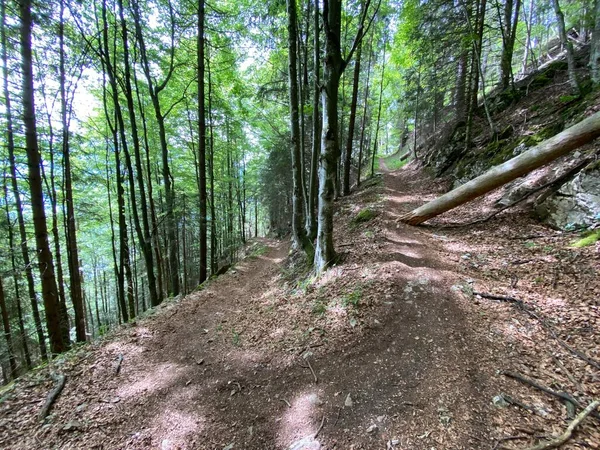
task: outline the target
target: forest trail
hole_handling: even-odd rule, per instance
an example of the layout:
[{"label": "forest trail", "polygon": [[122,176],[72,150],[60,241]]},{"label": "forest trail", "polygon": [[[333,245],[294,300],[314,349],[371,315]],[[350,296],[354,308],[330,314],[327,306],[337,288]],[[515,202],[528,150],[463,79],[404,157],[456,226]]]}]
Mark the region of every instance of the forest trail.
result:
[{"label": "forest trail", "polygon": [[[224,275],[181,300],[164,303],[153,315],[121,328],[103,342],[84,347],[52,368],[67,375],[67,384],[45,426],[38,424],[36,415],[52,385],[45,373],[32,372],[1,406],[0,448],[254,449],[493,449],[507,420],[525,428],[531,415],[513,408],[498,410],[490,401],[507,387],[507,381],[496,373],[527,358],[521,342],[513,337],[529,325],[508,307],[475,300],[464,292],[474,283],[465,274],[460,255],[468,241],[445,237],[429,229],[404,226],[396,220],[402,213],[436,195],[436,184],[411,166],[392,173],[382,164],[384,183],[339,201],[337,248],[344,251],[341,263],[318,280],[289,285],[288,243],[264,238],[254,245],[257,250]],[[367,204],[378,216],[364,225],[352,225],[351,217]],[[114,372],[120,354],[123,358],[118,375]],[[511,396],[523,389],[512,383]]]}]

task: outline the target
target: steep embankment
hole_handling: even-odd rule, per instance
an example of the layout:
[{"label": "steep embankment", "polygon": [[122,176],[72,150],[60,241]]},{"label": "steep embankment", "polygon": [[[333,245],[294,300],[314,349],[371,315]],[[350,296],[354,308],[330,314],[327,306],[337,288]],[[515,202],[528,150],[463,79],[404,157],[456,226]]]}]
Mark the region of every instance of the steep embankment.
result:
[{"label": "steep embankment", "polygon": [[[51,370],[67,375],[67,384],[45,423],[38,423],[37,415],[51,386],[48,367],[25,376],[3,395],[0,413],[0,445],[4,448],[93,448],[294,449],[489,449],[503,436],[562,428],[562,405],[500,376],[497,370],[514,369],[546,383],[571,388],[565,372],[553,373],[537,344],[554,352],[585,389],[598,389],[596,374],[560,352],[536,322],[510,307],[472,298],[472,286],[482,290],[503,287],[504,279],[491,269],[490,260],[502,268],[499,258],[510,257],[486,245],[480,233],[445,234],[396,224],[396,216],[438,193],[440,187],[410,167],[371,180],[358,194],[339,200],[335,219],[337,246],[341,253],[340,263],[315,280],[299,261],[286,259],[288,244],[264,239],[253,255],[203,289],[179,301],[165,304],[154,315],[122,328],[99,344],[85,346],[53,362]],[[544,420],[516,408],[496,409],[491,400],[502,391],[546,411]],[[598,439],[588,423],[575,442]],[[588,391],[579,393],[581,402],[587,400]],[[119,373],[115,369],[122,354]]]},{"label": "steep embankment", "polygon": [[[492,133],[482,105],[479,109],[473,124],[473,141],[468,149],[465,144],[466,124],[452,122],[443,127],[433,139],[424,144],[425,148],[421,150],[428,167],[435,176],[444,176],[456,187],[497,165],[523,152],[600,110],[600,90],[592,91],[589,80],[583,80],[585,96],[578,98],[571,95],[565,61],[559,60],[551,63],[517,83],[514,90],[490,93],[484,100],[490,112],[496,134]],[[600,171],[596,163],[599,148],[592,143],[584,146],[553,163],[499,189],[491,196],[483,209],[488,213],[512,203],[546,184],[551,185],[529,198],[525,207],[553,226],[564,229],[591,226],[600,219]],[[578,62],[583,69],[587,63],[588,54],[585,48],[579,53]],[[467,220],[477,218],[468,214]],[[582,70],[582,75],[588,71]]]}]

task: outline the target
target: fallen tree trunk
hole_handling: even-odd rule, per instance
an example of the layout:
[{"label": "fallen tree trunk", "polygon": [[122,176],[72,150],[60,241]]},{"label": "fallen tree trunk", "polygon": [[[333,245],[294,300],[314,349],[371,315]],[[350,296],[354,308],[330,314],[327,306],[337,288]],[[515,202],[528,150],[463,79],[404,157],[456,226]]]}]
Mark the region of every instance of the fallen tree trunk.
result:
[{"label": "fallen tree trunk", "polygon": [[514,158],[490,169],[489,171],[430,202],[402,216],[399,220],[414,226],[487,193],[560,157],[600,136],[600,111],[586,119]]}]

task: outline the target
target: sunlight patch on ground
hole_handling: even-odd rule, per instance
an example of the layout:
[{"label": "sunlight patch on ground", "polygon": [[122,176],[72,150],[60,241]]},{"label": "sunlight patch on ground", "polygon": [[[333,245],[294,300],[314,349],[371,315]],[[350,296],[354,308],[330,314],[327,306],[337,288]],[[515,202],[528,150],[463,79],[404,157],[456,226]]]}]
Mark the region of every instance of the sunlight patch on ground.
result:
[{"label": "sunlight patch on ground", "polygon": [[[144,346],[140,345],[136,342],[132,343],[125,343],[121,341],[115,341],[105,345],[108,352],[116,355],[120,354],[129,357],[141,354],[144,350]],[[152,337],[151,333],[143,336],[150,339]]]},{"label": "sunlight patch on ground", "polygon": [[318,408],[323,403],[320,399],[321,394],[317,391],[312,389],[300,393],[290,401],[291,408],[287,408],[279,422],[278,443],[283,448],[287,448],[294,442],[306,437],[313,437],[319,426]]},{"label": "sunlight patch on ground", "polygon": [[190,442],[191,436],[201,434],[204,428],[205,419],[197,414],[184,413],[167,406],[166,408],[157,419],[156,426],[156,431],[157,439],[160,443],[161,450],[185,448]]},{"label": "sunlight patch on ground", "polygon": [[131,398],[145,393],[149,393],[167,388],[175,383],[175,381],[189,369],[185,366],[181,366],[177,364],[169,363],[156,364],[150,371],[153,375],[150,377],[145,377],[139,380],[122,386],[117,390],[116,395],[123,399]]}]

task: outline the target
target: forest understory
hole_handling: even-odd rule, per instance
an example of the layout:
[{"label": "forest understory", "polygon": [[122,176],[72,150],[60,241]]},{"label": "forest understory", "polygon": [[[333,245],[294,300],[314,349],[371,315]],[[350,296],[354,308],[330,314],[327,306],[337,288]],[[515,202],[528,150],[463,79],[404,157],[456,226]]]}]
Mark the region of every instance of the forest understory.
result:
[{"label": "forest understory", "polygon": [[[600,350],[598,300],[600,292],[598,247],[571,248],[575,235],[541,226],[520,209],[508,210],[487,223],[458,228],[444,228],[444,223],[459,221],[461,211],[448,213],[430,227],[415,228],[398,223],[399,216],[444,191],[443,183],[429,178],[412,164],[390,172],[381,161],[383,174],[366,183],[362,190],[337,202],[335,229],[340,261],[318,278],[310,277],[302,262],[290,257],[288,240],[254,239],[247,257],[229,271],[181,300],[166,302],[148,315],[118,329],[99,341],[82,346],[25,375],[3,389],[0,405],[0,447],[9,449],[51,448],[272,449],[525,449],[541,439],[563,432],[579,409],[508,375],[515,374],[553,391],[567,393],[583,407],[600,395]],[[600,448],[598,418],[588,417],[562,449]],[[63,374],[67,381],[46,419],[40,422],[39,413],[55,385],[53,374]]]}]

